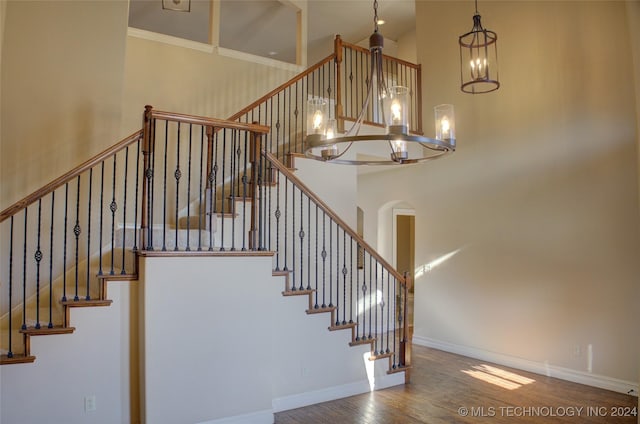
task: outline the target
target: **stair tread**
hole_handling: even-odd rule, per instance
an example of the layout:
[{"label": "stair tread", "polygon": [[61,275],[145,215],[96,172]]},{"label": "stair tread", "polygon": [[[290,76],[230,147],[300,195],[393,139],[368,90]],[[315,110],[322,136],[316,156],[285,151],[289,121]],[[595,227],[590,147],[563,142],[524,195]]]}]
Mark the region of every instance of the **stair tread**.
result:
[{"label": "stair tread", "polygon": [[84,299],[76,300],[70,299],[72,300],[60,301],[62,305],[70,307],[77,307],[110,306],[113,301],[108,299],[95,299],[88,300]]},{"label": "stair tread", "polygon": [[19,354],[15,354],[10,358],[5,354],[0,355],[0,365],[14,364],[27,363],[31,363],[35,361],[35,356],[29,355]]},{"label": "stair tread", "polygon": [[131,281],[138,280],[138,275],[136,274],[121,274],[117,273],[111,274],[103,274],[105,273],[97,275],[98,280],[99,279],[107,280],[112,280]]},{"label": "stair tread", "polygon": [[309,314],[323,313],[328,312],[332,312],[336,310],[336,308],[335,306],[329,307],[328,306],[324,307],[312,308],[306,310],[306,313]]},{"label": "stair tread", "polygon": [[19,333],[25,334],[31,336],[45,335],[62,334],[69,334],[75,332],[75,327],[65,327],[60,325],[54,326],[50,328],[45,325],[38,329],[33,326],[30,326],[25,329],[21,329]]},{"label": "stair tread", "polygon": [[392,374],[406,371],[412,368],[411,366],[397,366],[394,368],[390,368],[392,369],[387,370],[387,374]]},{"label": "stair tread", "polygon": [[336,325],[334,324],[329,327],[330,332],[331,331],[334,331],[346,329],[351,329],[356,327],[358,325],[355,323],[346,323],[344,324],[340,324]]},{"label": "stair tread", "polygon": [[295,290],[287,290],[282,292],[283,296],[297,296],[313,294],[316,291],[313,289],[307,289],[299,290],[301,289],[297,289]]},{"label": "stair tread", "polygon": [[363,339],[355,340],[352,341],[348,344],[351,346],[355,346],[367,344],[371,344],[375,342],[376,340],[376,338],[361,338]]},{"label": "stair tread", "polygon": [[390,353],[385,353],[373,354],[368,358],[370,361],[374,361],[380,359],[388,358],[394,355],[394,352],[388,352]]}]

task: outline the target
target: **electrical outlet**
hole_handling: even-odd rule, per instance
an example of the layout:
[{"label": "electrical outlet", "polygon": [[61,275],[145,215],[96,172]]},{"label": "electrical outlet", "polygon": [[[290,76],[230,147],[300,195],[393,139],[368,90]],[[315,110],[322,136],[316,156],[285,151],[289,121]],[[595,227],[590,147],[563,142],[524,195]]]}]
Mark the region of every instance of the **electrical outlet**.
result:
[{"label": "electrical outlet", "polygon": [[582,350],[580,345],[576,345],[575,344],[573,353],[574,357],[580,357],[582,354]]},{"label": "electrical outlet", "polygon": [[90,395],[92,396],[86,396],[84,399],[85,412],[91,412],[96,410],[96,399],[95,395]]}]

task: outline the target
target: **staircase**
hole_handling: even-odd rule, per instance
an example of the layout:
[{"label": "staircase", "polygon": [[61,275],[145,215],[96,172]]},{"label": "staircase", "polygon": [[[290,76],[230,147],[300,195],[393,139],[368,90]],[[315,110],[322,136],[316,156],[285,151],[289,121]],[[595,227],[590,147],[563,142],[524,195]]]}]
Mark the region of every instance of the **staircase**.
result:
[{"label": "staircase", "polygon": [[[400,274],[295,175],[294,159],[302,155],[305,103],[311,97],[326,97],[335,107],[335,116],[342,122],[358,117],[358,94],[368,82],[358,80],[355,69],[368,66],[368,51],[336,39],[335,53],[226,120],[222,120],[144,109],[143,128],[0,213],[3,256],[2,299],[0,314],[2,332],[0,365],[34,362],[30,337],[74,333],[69,316],[73,308],[110,306],[107,292],[109,281],[137,281],[139,256],[199,255],[249,255],[273,251],[273,274],[285,280],[283,295],[308,297],[307,314],[326,314],[330,331],[349,331],[352,346],[370,345],[370,360],[389,359],[388,373],[405,372],[410,365],[410,341],[407,314],[411,278]],[[390,77],[412,87],[415,132],[420,132],[420,67],[387,57]],[[368,124],[379,126],[371,113]]]}]

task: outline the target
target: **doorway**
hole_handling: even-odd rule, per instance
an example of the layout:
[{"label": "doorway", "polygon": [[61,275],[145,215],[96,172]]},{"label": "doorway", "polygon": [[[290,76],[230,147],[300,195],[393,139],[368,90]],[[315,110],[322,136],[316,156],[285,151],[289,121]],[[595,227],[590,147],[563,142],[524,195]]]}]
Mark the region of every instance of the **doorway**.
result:
[{"label": "doorway", "polygon": [[401,273],[407,272],[412,278],[415,270],[415,211],[411,209],[393,209],[393,233],[392,237],[393,243],[393,264],[397,270]]}]

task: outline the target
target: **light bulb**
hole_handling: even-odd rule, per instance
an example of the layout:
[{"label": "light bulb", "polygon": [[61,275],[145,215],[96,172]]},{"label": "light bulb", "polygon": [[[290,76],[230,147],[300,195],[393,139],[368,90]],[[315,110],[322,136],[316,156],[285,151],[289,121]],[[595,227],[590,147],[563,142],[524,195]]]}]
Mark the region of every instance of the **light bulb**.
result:
[{"label": "light bulb", "polygon": [[336,136],[335,135],[333,128],[329,127],[326,132],[326,139],[332,139]]},{"label": "light bulb", "polygon": [[447,117],[445,115],[441,120],[440,124],[443,138],[446,139],[450,138],[450,123]]},{"label": "light bulb", "polygon": [[313,121],[312,125],[314,130],[319,130],[321,127],[323,119],[322,112],[318,110],[317,109],[314,113],[313,117]]},{"label": "light bulb", "polygon": [[402,108],[401,103],[397,100],[393,100],[392,104],[391,105],[391,115],[393,124],[396,124],[401,123],[402,119]]}]

